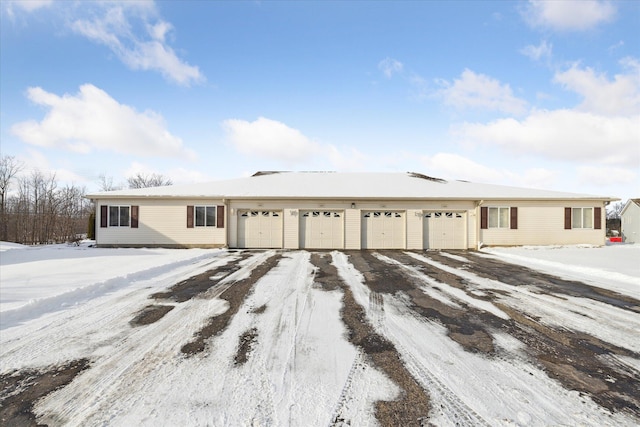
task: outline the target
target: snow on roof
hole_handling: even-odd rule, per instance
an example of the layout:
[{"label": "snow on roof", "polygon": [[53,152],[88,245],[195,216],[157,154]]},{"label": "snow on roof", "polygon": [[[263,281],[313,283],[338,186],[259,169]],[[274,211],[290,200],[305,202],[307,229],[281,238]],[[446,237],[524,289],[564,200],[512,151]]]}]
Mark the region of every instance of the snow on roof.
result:
[{"label": "snow on roof", "polygon": [[90,199],[160,197],[240,199],[247,198],[275,199],[290,198],[330,199],[434,199],[443,200],[526,199],[581,199],[616,200],[609,197],[603,196],[523,188],[438,179],[417,173],[349,173],[327,172],[259,172],[250,177],[193,184],[122,190],[97,193],[87,195]]}]

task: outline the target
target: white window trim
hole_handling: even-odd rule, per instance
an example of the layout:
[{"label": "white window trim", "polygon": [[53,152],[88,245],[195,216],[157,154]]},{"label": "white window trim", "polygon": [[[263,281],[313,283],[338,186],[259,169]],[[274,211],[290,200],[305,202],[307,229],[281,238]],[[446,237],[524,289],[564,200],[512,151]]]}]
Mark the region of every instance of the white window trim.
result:
[{"label": "white window trim", "polygon": [[[217,210],[218,205],[193,205],[193,227],[196,228],[209,228],[207,227],[217,228],[217,224],[218,220],[217,215],[218,215]],[[198,208],[205,208],[205,225],[198,225],[196,220]],[[212,208],[214,212],[214,223],[211,225],[207,225],[206,221],[207,217],[206,212],[208,208]]]},{"label": "white window trim", "polygon": [[[487,229],[510,229],[511,211],[511,206],[489,206],[487,213]],[[498,210],[498,226],[491,226],[491,211],[496,209]],[[501,221],[502,216],[501,215],[501,210],[507,209],[506,224],[502,224]]]},{"label": "white window trim", "polygon": [[[107,224],[109,228],[131,228],[131,205],[107,205]],[[128,208],[128,225],[120,225],[120,208]],[[118,225],[111,225],[111,208],[118,208]]]}]

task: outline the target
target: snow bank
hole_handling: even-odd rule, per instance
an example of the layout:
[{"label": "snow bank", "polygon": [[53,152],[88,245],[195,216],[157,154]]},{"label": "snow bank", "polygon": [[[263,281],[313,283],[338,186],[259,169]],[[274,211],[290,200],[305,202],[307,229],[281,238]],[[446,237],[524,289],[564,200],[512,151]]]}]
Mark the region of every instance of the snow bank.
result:
[{"label": "snow bank", "polygon": [[112,249],[91,247],[86,242],[80,246],[60,245],[26,246],[2,242],[0,247],[4,248],[0,257],[0,328],[4,329],[53,311],[59,311],[124,287],[132,283],[170,271],[178,267],[202,261],[224,252],[218,249],[195,249],[183,250],[161,249]]}]

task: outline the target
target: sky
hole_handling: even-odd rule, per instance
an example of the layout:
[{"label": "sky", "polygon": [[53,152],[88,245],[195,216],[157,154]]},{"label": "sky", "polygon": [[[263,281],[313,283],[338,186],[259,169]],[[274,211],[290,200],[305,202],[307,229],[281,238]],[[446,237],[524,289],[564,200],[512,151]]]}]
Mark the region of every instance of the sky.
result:
[{"label": "sky", "polygon": [[288,1],[5,1],[0,2],[0,151],[3,156],[14,156],[25,165],[22,173],[38,170],[55,174],[59,182],[85,186],[89,192],[98,190],[101,174],[120,184],[136,173],[164,175],[177,184],[243,177],[260,170],[401,172],[414,171],[441,178],[628,198],[640,196],[640,2],[636,1]]}]

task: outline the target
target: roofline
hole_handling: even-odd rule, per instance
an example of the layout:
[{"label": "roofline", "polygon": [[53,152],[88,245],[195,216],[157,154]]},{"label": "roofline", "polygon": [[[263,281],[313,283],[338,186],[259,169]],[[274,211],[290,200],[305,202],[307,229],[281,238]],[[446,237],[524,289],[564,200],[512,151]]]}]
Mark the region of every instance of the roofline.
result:
[{"label": "roofline", "polygon": [[622,199],[609,197],[595,196],[559,197],[464,197],[367,197],[355,196],[351,197],[343,196],[336,197],[332,196],[322,197],[276,196],[237,196],[231,197],[223,195],[179,195],[175,196],[169,195],[107,195],[89,194],[84,197],[91,200],[118,199],[163,199],[174,200],[197,199],[216,199],[229,201],[238,200],[328,200],[351,201],[357,200],[376,201],[433,201],[437,200],[456,201],[474,201],[474,202],[487,201],[560,201],[564,200],[587,201],[591,200],[608,202],[618,201]]}]

